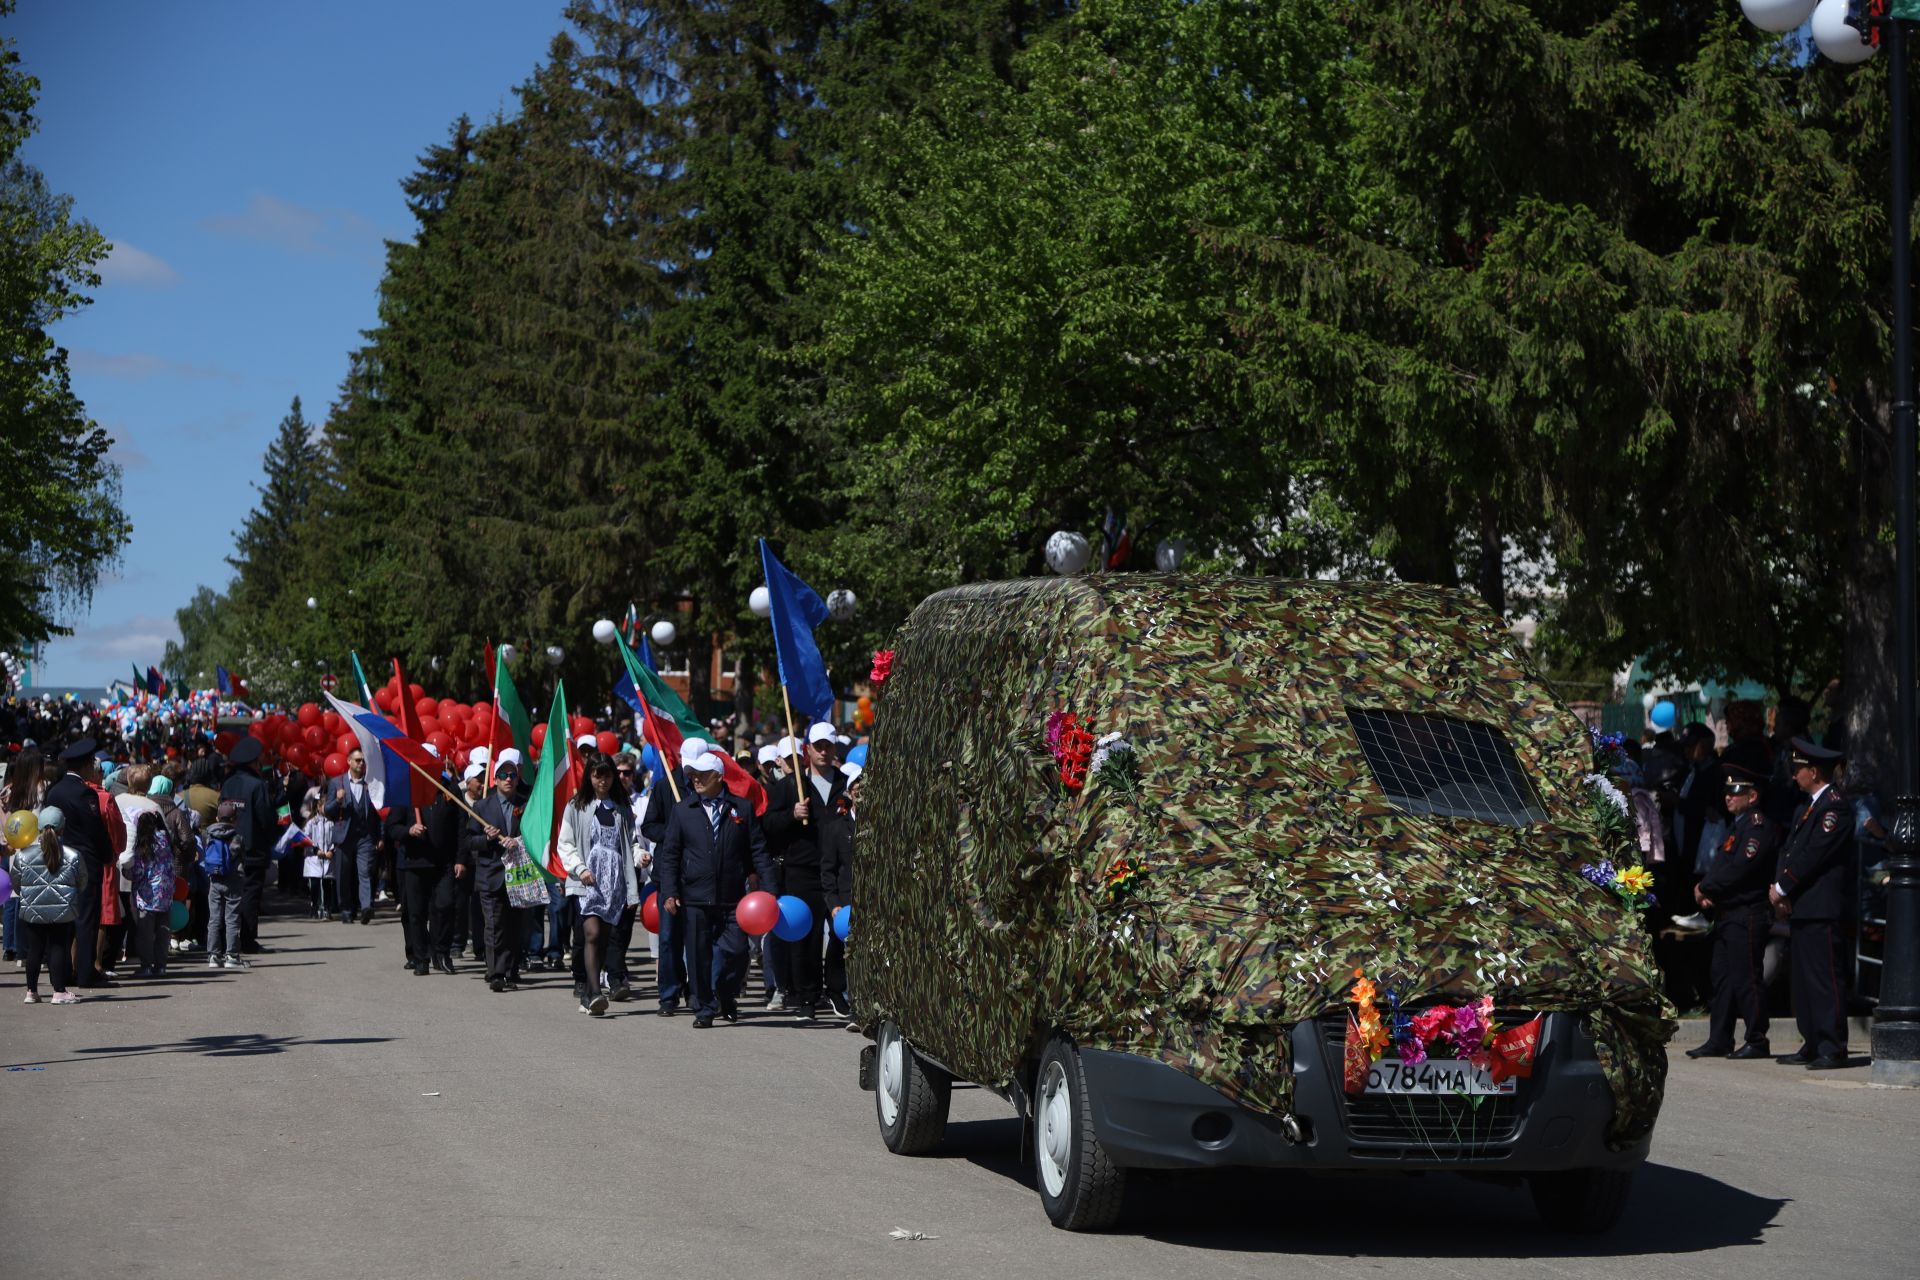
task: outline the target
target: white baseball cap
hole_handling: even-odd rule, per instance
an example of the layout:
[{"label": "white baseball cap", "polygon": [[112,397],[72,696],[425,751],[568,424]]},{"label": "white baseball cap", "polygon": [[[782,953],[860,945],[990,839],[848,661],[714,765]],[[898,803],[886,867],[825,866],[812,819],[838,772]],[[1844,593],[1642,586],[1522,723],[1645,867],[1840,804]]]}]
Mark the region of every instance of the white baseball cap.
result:
[{"label": "white baseball cap", "polygon": [[806,741],[810,745],[823,741],[833,741],[837,735],[833,726],[825,722],[816,722],[808,728]]},{"label": "white baseball cap", "polygon": [[863,772],[863,767],[855,763],[848,763],[841,766],[839,772],[848,778],[849,783],[858,779]]},{"label": "white baseball cap", "polygon": [[760,748],[757,753],[757,761],[762,764],[770,763],[777,759],[779,753],[777,745],[770,744]]},{"label": "white baseball cap", "polygon": [[796,740],[791,736],[783,736],[776,745],[776,759],[790,756],[795,754]]},{"label": "white baseball cap", "polygon": [[512,765],[518,768],[522,762],[521,753],[515,748],[510,747],[501,750],[495,762],[496,771],[500,766]]},{"label": "white baseball cap", "polygon": [[476,777],[483,777],[486,771],[485,761],[469,764],[462,774],[463,780],[470,780]]},{"label": "white baseball cap", "polygon": [[484,766],[490,759],[488,748],[481,746],[470,749],[469,755],[470,761]]},{"label": "white baseball cap", "polygon": [[716,752],[708,751],[686,764],[686,768],[691,772],[716,773],[725,773],[725,758]]},{"label": "white baseball cap", "polygon": [[693,763],[702,756],[713,750],[712,744],[699,737],[683,739],[680,750],[681,764],[686,767],[692,767]]},{"label": "white baseball cap", "polygon": [[593,734],[582,734],[575,740],[574,746],[597,750],[597,736]]}]

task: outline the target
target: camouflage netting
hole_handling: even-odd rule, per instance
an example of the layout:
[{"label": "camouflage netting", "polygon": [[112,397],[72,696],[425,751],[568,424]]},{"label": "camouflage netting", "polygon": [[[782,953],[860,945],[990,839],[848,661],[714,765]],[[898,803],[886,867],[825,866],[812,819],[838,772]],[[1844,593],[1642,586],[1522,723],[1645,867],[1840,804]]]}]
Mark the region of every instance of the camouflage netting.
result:
[{"label": "camouflage netting", "polygon": [[[1584,1011],[1617,1103],[1610,1140],[1629,1144],[1650,1130],[1662,1096],[1671,1023],[1642,926],[1614,895],[1579,876],[1579,864],[1612,855],[1593,825],[1584,776],[1592,758],[1583,727],[1527,669],[1498,621],[1468,594],[1426,587],[1125,575],[974,585],[924,601],[904,626],[876,725],[858,839],[852,986],[863,1017],[890,1017],[965,1077],[1005,1086],[1057,1027],[1083,1045],[1158,1057],[1247,1106],[1277,1115],[1290,1109],[1293,1080],[1284,1036],[1293,1023],[1344,1007],[1356,967],[1411,1004],[1493,997],[1499,1008]],[[1405,813],[1379,789],[1346,714],[1349,707],[1435,714],[1491,725],[1505,733],[1549,817],[1526,827]],[[1044,737],[1054,709],[1077,713],[1095,735],[1121,730],[1139,753],[1137,800],[1091,781],[1082,794],[1066,791]],[[1123,858],[1143,868],[1131,895],[1110,901],[1104,877]]]}]

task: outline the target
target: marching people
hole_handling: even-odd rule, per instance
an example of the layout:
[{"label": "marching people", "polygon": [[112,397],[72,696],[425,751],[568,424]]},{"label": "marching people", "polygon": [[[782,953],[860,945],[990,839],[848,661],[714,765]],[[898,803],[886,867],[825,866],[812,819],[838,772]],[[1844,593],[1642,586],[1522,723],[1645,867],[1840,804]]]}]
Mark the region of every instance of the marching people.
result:
[{"label": "marching people", "polygon": [[494,791],[475,806],[476,817],[467,819],[466,839],[468,858],[474,868],[475,892],[481,901],[485,927],[486,975],[489,989],[497,993],[520,982],[520,959],[518,951],[527,934],[508,895],[503,857],[507,850],[507,842],[520,839],[524,807],[518,796],[518,760],[509,760],[505,751],[494,767]]},{"label": "marching people", "polygon": [[[463,818],[459,855],[455,865],[451,919],[450,958],[464,956],[471,941],[476,956],[484,958],[485,928],[479,902],[474,891],[475,878],[471,855],[464,834],[472,818]],[[469,764],[461,775],[462,792],[468,808],[475,809],[486,794],[486,767],[483,761]]]},{"label": "marching people", "polygon": [[797,775],[781,779],[769,794],[764,825],[776,882],[772,892],[801,899],[811,911],[811,923],[804,937],[792,942],[776,940],[772,947],[778,985],[787,994],[791,1008],[805,1020],[815,1017],[823,995],[822,936],[827,914],[822,885],[822,850],[843,818],[838,808],[847,782],[838,770],[834,726],[820,721],[807,731],[805,768]]},{"label": "marching people", "polygon": [[[566,891],[576,906],[573,970],[575,993],[582,1011],[597,1016],[605,1014],[612,982],[602,975],[620,976],[610,957],[616,928],[640,895],[633,865],[634,828],[630,800],[610,758],[596,755],[586,769],[588,786],[578,789],[560,819],[557,850],[566,874]],[[622,977],[619,988],[628,986]]]},{"label": "marching people", "polygon": [[63,814],[62,839],[78,854],[84,866],[89,890],[77,903],[72,935],[73,957],[73,985],[82,989],[107,985],[96,961],[102,910],[100,887],[106,868],[117,853],[88,777],[94,766],[95,740],[83,737],[66,748],[59,757],[63,773],[46,791],[46,803]]},{"label": "marching people", "polygon": [[[1725,762],[1724,803],[1734,822],[1694,894],[1699,906],[1712,914],[1712,997],[1707,1040],[1686,1054],[1692,1058],[1724,1056],[1741,1060],[1770,1057],[1763,962],[1773,919],[1767,893],[1776,873],[1776,859],[1784,835],[1764,811],[1761,790],[1765,778],[1756,770]],[[1736,1017],[1745,1022],[1745,1039],[1736,1049],[1733,1035]]]},{"label": "marching people", "polygon": [[72,970],[70,953],[78,951],[74,938],[77,919],[90,895],[92,883],[83,854],[67,842],[67,811],[51,804],[38,812],[39,841],[13,858],[15,885],[20,895],[19,917],[27,1005],[40,1003],[38,981],[43,965],[47,970],[55,1004],[76,1004],[80,998],[69,989]]},{"label": "marching people", "polygon": [[382,840],[381,825],[366,777],[366,758],[358,745],[348,753],[348,774],[328,782],[329,798],[323,810],[331,825],[334,866],[342,923],[355,918],[356,911],[346,905],[353,901],[360,924],[370,924],[374,914],[378,848]]},{"label": "marching people", "polygon": [[464,873],[461,845],[467,816],[443,794],[424,807],[393,807],[386,821],[386,837],[401,873],[401,915],[407,965],[416,976],[426,976],[434,969],[452,975],[451,948],[455,880]]},{"label": "marching people", "polygon": [[685,915],[689,982],[695,1029],[712,1028],[716,1016],[731,1022],[738,1019],[738,998],[745,974],[747,940],[735,916],[735,907],[748,890],[748,876],[757,874],[760,884],[773,883],[773,872],[759,822],[747,800],[727,793],[724,780],[725,761],[711,750],[686,766],[693,792],[671,807],[655,856],[662,894],[661,917]]},{"label": "marching people", "polygon": [[853,852],[862,765],[843,763],[838,771],[846,780],[835,807],[837,820],[824,831],[820,872],[822,891],[829,912],[824,973],[826,997],[837,1015],[844,1017],[851,1013],[845,964],[845,943],[831,926],[832,914],[851,905],[853,885]]},{"label": "marching people", "polygon": [[[657,938],[656,981],[659,1017],[675,1016],[687,994],[687,951],[684,918],[661,910],[659,914],[659,930]],[[667,784],[652,786],[641,827],[641,835],[654,849],[654,875],[657,884],[659,877],[658,848],[664,836],[676,793],[683,800],[694,792],[687,762],[704,757],[710,747],[703,739],[694,738],[682,741],[680,764],[672,767]]]},{"label": "marching people", "polygon": [[1802,1044],[1797,1051],[1775,1060],[1821,1071],[1848,1066],[1843,921],[1847,913],[1854,848],[1853,805],[1832,786],[1832,776],[1843,755],[1795,736],[1788,757],[1792,781],[1809,799],[1787,836],[1769,898],[1777,913],[1788,919],[1790,931],[1790,992]]}]

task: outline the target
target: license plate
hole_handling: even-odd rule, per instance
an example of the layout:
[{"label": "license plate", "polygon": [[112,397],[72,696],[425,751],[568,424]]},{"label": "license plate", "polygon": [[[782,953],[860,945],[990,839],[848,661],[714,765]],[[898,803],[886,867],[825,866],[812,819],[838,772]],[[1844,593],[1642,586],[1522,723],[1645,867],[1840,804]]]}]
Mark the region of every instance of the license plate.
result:
[{"label": "license plate", "polygon": [[1496,1082],[1489,1073],[1464,1060],[1431,1059],[1415,1064],[1406,1064],[1396,1060],[1383,1059],[1370,1065],[1364,1093],[1376,1095],[1510,1095],[1516,1092],[1518,1080],[1511,1078]]}]

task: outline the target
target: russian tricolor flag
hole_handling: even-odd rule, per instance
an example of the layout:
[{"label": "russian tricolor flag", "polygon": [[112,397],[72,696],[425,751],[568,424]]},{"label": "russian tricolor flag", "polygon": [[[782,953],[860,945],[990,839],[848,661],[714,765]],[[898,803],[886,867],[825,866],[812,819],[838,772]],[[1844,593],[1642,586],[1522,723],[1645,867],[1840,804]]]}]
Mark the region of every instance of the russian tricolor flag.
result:
[{"label": "russian tricolor flag", "polygon": [[[438,792],[428,779],[438,777],[442,765],[420,743],[408,737],[381,714],[326,693],[329,702],[346,723],[367,761],[366,783],[374,808],[423,807],[436,801]],[[416,765],[426,776],[411,767]]]}]

